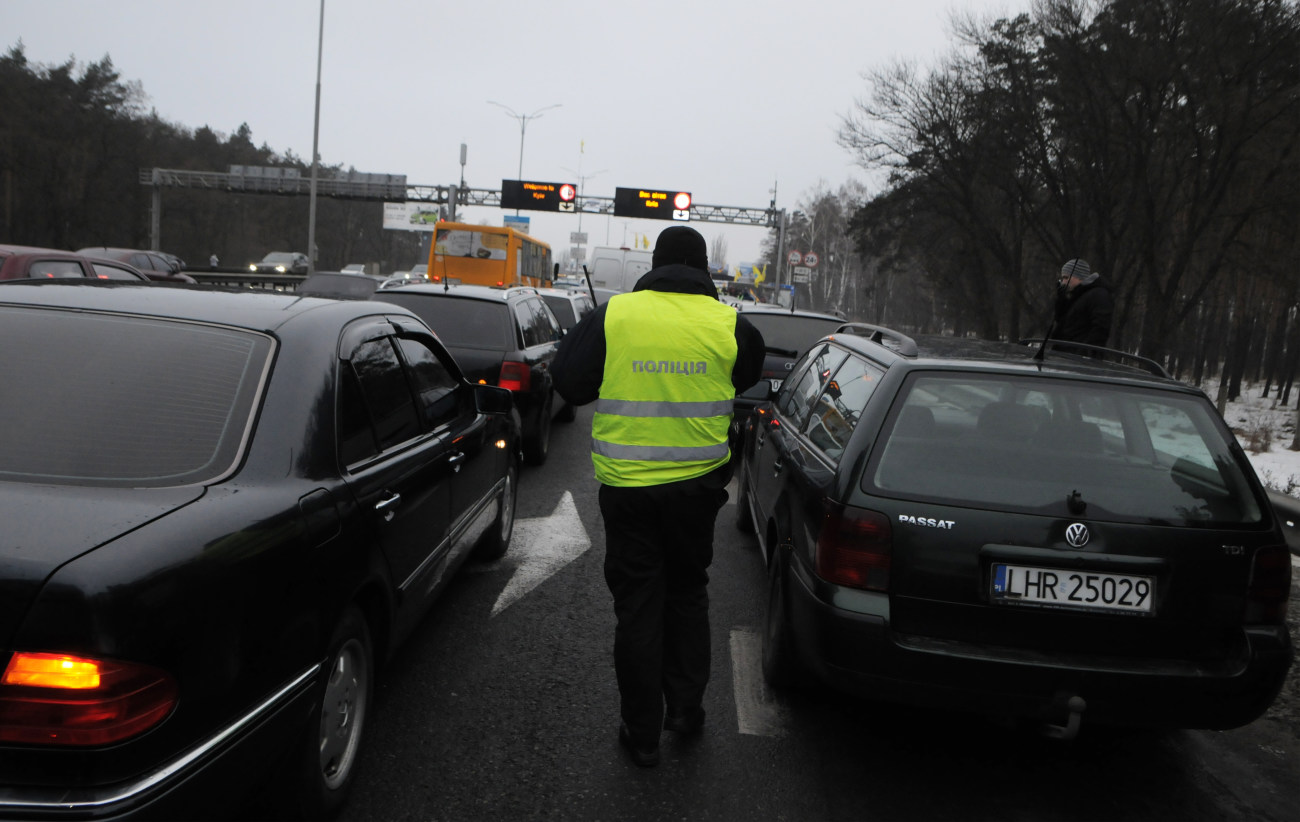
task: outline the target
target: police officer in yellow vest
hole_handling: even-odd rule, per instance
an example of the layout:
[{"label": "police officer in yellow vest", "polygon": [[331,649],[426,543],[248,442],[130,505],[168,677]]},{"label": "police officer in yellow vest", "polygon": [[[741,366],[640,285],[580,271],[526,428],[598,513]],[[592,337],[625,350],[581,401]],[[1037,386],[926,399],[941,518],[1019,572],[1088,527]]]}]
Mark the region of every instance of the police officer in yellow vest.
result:
[{"label": "police officer in yellow vest", "polygon": [[765,348],[760,333],[732,308],[721,303],[708,271],[705,239],[691,227],[673,226],[659,234],[649,270],[631,292],[617,295],[586,317],[563,338],[552,369],[556,390],[572,405],[596,402],[592,434],[592,456],[606,533],[605,577],[615,603],[615,668],[621,701],[620,741],[638,765],[649,767],[658,764],[660,728],[688,735],[701,731],[704,719],[703,697],[710,670],[707,571],[712,559],[714,522],[726,499],[730,470],[728,437],[734,396],[759,380]]}]

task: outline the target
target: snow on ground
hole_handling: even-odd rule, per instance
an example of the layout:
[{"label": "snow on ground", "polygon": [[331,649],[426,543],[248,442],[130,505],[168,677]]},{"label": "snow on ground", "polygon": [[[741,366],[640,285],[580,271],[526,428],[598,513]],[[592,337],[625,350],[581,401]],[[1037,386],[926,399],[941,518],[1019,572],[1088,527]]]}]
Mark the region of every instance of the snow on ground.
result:
[{"label": "snow on ground", "polygon": [[[1294,388],[1286,407],[1279,406],[1275,389],[1267,399],[1262,397],[1262,385],[1244,385],[1238,401],[1228,403],[1223,416],[1245,450],[1262,483],[1269,488],[1300,497],[1300,451],[1289,450],[1295,435],[1297,416],[1297,393]],[[1202,386],[1212,401],[1216,398],[1217,384],[1207,383]]]}]

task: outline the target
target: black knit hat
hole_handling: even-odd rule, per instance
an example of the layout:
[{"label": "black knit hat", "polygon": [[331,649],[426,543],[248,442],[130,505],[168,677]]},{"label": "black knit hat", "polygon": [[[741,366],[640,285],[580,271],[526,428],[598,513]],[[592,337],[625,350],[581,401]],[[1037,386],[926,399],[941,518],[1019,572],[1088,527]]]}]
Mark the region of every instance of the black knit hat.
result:
[{"label": "black knit hat", "polygon": [[659,233],[652,256],[652,267],[657,268],[665,265],[684,264],[707,272],[708,268],[706,242],[702,235],[694,229],[687,226],[672,226]]}]

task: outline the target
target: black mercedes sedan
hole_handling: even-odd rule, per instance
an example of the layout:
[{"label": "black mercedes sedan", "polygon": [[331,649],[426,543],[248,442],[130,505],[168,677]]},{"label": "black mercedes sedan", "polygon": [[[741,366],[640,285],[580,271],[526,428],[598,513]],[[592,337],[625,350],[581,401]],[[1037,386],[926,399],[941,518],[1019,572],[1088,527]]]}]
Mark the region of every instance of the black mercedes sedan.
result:
[{"label": "black mercedes sedan", "polygon": [[0,507],[0,818],[192,818],[208,814],[269,774],[305,817],[328,816],[344,802],[365,731],[377,668],[396,648],[468,555],[501,556],[512,534],[521,445],[508,390],[467,382],[446,350],[417,316],[389,303],[309,298],[280,293],[54,281],[0,289]]}]

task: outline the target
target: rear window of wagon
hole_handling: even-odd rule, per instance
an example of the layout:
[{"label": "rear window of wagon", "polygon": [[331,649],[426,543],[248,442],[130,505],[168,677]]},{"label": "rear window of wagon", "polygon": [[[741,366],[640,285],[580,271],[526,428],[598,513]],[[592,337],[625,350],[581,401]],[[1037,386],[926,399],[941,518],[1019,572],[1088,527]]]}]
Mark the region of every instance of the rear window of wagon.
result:
[{"label": "rear window of wagon", "polygon": [[0,418],[0,479],[21,482],[130,487],[161,487],[206,482],[228,472],[239,457],[273,349],[270,337],[229,328],[152,318],[0,305],[0,346],[10,354],[0,359]]},{"label": "rear window of wagon", "polygon": [[966,506],[1061,516],[1085,514],[1092,519],[1203,527],[1252,524],[1262,521],[1262,506],[1207,401],[1185,394],[1086,381],[922,372],[909,378],[887,437],[867,468],[867,486],[887,496],[921,497]]}]

